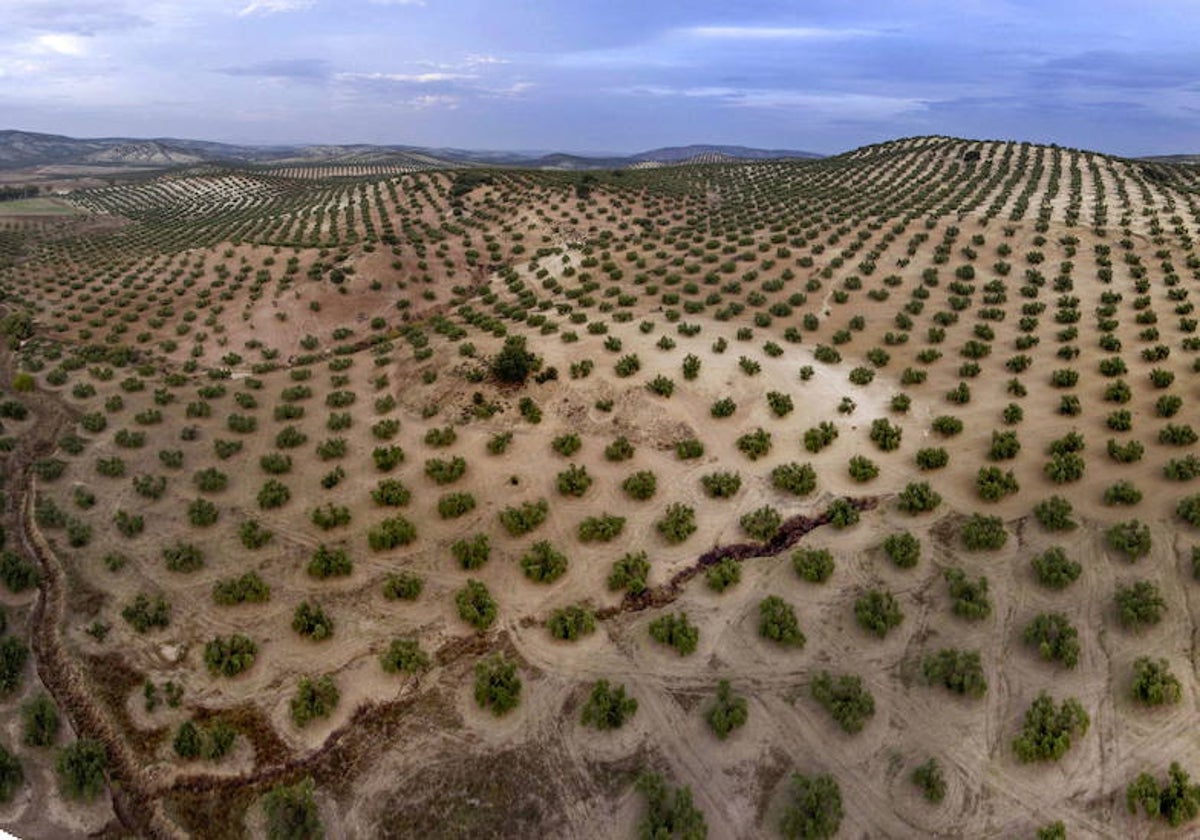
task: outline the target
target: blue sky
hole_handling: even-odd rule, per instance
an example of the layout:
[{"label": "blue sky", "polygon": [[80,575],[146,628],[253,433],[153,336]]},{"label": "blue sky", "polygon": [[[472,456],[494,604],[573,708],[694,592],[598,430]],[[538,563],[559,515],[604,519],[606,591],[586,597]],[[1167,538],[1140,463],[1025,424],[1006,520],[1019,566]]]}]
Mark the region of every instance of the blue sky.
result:
[{"label": "blue sky", "polygon": [[783,2],[760,0],[296,0],[0,0],[0,127],[90,136],[171,136],[255,143],[328,142],[404,143],[473,148],[628,152],[662,145],[709,142],[833,152],[900,136],[931,134],[1053,142],[1129,155],[1200,151],[1200,1],[1145,0],[1141,3],[996,0],[826,0]]}]

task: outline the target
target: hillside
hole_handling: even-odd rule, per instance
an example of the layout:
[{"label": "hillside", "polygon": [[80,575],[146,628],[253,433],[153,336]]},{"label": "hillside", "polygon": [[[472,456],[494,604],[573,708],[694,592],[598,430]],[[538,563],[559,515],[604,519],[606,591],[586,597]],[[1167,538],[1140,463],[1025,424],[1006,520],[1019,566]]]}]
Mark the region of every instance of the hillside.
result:
[{"label": "hillside", "polygon": [[[0,812],[0,823],[33,837],[69,832],[263,836],[267,792],[308,778],[329,836],[635,836],[647,812],[642,772],[687,788],[712,837],[779,837],[796,773],[837,783],[843,837],[1028,837],[1060,820],[1070,837],[1143,837],[1156,824],[1126,809],[1126,789],[1142,772],[1164,779],[1171,762],[1200,774],[1200,745],[1185,736],[1199,697],[1194,661],[1200,461],[1194,411],[1200,340],[1191,292],[1200,280],[1200,174],[1193,168],[1030,144],[918,136],[827,158],[720,162],[730,149],[693,147],[647,159],[681,165],[573,172],[521,168],[380,170],[370,155],[324,162],[322,151],[275,166],[220,164],[68,193],[78,217],[23,219],[0,228],[0,294],[6,316],[0,462],[7,480],[2,580],[9,638],[25,639],[38,665],[17,668],[0,728],[21,731],[20,707],[45,690],[64,721],[53,747],[89,737],[102,743],[107,786],[90,802],[60,796],[50,750],[0,738],[25,766],[27,782]],[[920,766],[942,794],[931,802],[912,778]],[[1040,739],[1021,728],[1053,699]]]},{"label": "hillside", "polygon": [[666,164],[693,162],[701,155],[722,155],[731,160],[751,160],[819,157],[811,153],[785,150],[764,150],[738,146],[694,146],[662,148],[626,156],[597,156],[506,152],[371,144],[270,146],[241,145],[182,139],[149,139],[115,138],[81,139],[5,129],[0,132],[0,170],[93,165],[140,170],[177,168],[195,164],[244,165],[251,164],[272,168],[305,165],[374,165],[380,174],[398,174],[419,169],[459,167],[469,165],[581,170],[625,167],[646,162]]}]

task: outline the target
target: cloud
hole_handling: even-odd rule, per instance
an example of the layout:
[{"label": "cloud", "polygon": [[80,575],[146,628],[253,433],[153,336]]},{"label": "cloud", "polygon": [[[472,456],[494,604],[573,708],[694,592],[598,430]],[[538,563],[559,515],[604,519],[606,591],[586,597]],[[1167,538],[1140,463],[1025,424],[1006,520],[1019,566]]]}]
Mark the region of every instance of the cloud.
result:
[{"label": "cloud", "polygon": [[324,59],[300,58],[302,59],[291,59],[269,60],[247,65],[225,67],[218,70],[222,74],[231,76],[254,77],[277,79],[291,79],[299,81],[313,82],[327,79],[330,75],[328,64]]},{"label": "cloud", "polygon": [[379,72],[363,73],[346,72],[337,74],[338,80],[349,81],[383,82],[387,83],[426,85],[474,79],[475,75],[449,72],[433,72],[413,74],[385,73]]},{"label": "cloud", "polygon": [[930,103],[922,99],[842,92],[812,92],[787,89],[745,89],[721,86],[705,86],[680,88],[663,86],[640,86],[623,90],[625,94],[710,100],[729,107],[775,110],[802,110],[826,117],[843,119],[886,118],[928,109]]},{"label": "cloud", "polygon": [[93,35],[99,32],[124,30],[144,25],[148,22],[144,17],[121,8],[114,8],[115,3],[98,0],[5,0],[5,25],[9,28],[20,27],[36,31],[66,32],[82,35]]},{"label": "cloud", "polygon": [[316,0],[251,0],[246,6],[237,13],[240,18],[253,15],[259,15],[263,16],[305,10],[311,8]]},{"label": "cloud", "polygon": [[837,40],[878,36],[879,32],[871,30],[858,29],[782,26],[698,26],[679,30],[684,34],[701,39],[716,40]]},{"label": "cloud", "polygon": [[88,51],[86,40],[78,35],[59,33],[49,33],[36,37],[35,42],[38,51],[73,57],[85,56]]}]

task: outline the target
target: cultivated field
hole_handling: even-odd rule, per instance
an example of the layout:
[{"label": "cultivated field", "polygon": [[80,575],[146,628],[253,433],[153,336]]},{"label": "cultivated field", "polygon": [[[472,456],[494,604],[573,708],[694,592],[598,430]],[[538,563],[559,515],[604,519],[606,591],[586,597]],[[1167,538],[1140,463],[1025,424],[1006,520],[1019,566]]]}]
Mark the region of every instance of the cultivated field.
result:
[{"label": "cultivated field", "polygon": [[743,837],[1135,837],[1194,831],[1200,789],[1169,767],[1200,774],[1200,744],[1189,732],[1200,703],[1194,645],[1200,613],[1200,331],[1190,292],[1200,285],[1200,167],[1124,160],[1058,147],[924,137],[871,146],[829,160],[706,164],[581,173],[483,169],[403,172],[378,163],[228,170],[207,167],[70,193],[77,216],[0,221],[3,360],[0,451],[7,487],[0,579],[8,633],[0,638],[0,824],[26,837],[78,834],[244,837],[317,813],[328,837],[628,837],[672,823],[678,836]]}]

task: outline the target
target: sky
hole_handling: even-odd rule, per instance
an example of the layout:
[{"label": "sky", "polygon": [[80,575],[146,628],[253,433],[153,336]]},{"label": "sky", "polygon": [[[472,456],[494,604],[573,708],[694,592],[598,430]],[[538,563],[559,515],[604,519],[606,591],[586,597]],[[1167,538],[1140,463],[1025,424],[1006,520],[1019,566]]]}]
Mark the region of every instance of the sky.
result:
[{"label": "sky", "polygon": [[242,143],[380,143],[484,149],[631,152],[670,144],[717,143],[834,153],[898,137],[930,134],[1054,143],[1126,155],[1200,153],[1200,1],[1018,0],[577,0],[0,0],[0,127],[79,136],[181,137]]}]

